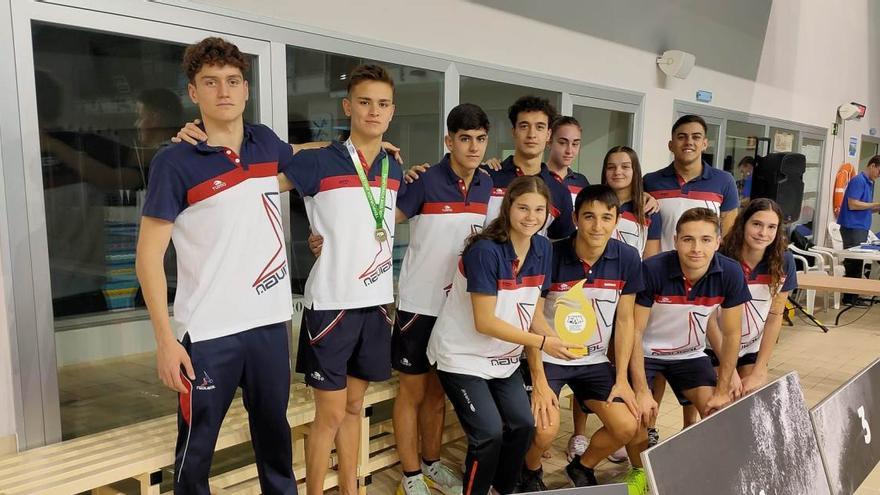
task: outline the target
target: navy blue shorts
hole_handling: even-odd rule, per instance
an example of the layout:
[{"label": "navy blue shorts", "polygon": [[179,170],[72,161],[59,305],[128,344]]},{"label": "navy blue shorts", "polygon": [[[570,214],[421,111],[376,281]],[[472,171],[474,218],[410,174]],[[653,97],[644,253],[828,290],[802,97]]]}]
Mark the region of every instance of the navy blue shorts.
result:
[{"label": "navy blue shorts", "polygon": [[391,353],[392,357],[391,365],[396,370],[403,373],[416,375],[427,373],[431,368],[426,353],[432,330],[437,318],[432,316],[411,313],[398,310],[396,314],[395,321],[393,328]]},{"label": "navy blue shorts", "polygon": [[[736,365],[737,369],[738,368],[749,365],[755,365],[757,358],[757,352],[753,352],[738,357]],[[716,353],[711,349],[707,349],[704,351],[710,359],[712,363],[713,367],[720,367],[720,362]]]},{"label": "navy blue shorts", "polygon": [[568,385],[583,410],[588,411],[586,400],[594,400],[603,401],[607,400],[615,381],[614,373],[611,364],[607,362],[588,365],[561,365],[545,362],[544,367],[546,378],[550,387],[558,397],[564,384]]},{"label": "navy blue shorts", "polygon": [[304,309],[297,356],[296,371],[304,374],[306,385],[322,390],[340,390],[346,388],[346,375],[368,381],[383,381],[389,379],[391,374],[391,333],[392,321],[385,306],[341,310],[322,310]]},{"label": "navy blue shorts", "polygon": [[678,360],[664,360],[652,358],[645,358],[645,371],[648,385],[653,388],[654,379],[658,374],[662,374],[671,387],[680,403],[687,400],[683,391],[703,386],[717,386],[717,375],[708,356],[697,357],[697,358]]}]

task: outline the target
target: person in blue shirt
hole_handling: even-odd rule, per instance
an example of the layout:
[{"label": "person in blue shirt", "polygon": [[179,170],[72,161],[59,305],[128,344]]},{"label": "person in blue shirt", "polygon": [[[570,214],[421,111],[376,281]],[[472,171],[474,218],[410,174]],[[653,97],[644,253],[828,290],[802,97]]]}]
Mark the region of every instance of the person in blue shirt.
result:
[{"label": "person in blue shirt", "polygon": [[755,159],[751,156],[746,156],[742,158],[737,166],[741,179],[737,181],[737,188],[740,194],[740,200],[743,205],[749,201],[751,194],[753,175],[755,163]]},{"label": "person in blue shirt", "polygon": [[[874,182],[880,175],[880,154],[871,157],[864,171],[852,178],[846,188],[838,219],[844,249],[860,245],[867,240],[867,235],[872,223],[871,213],[880,210],[880,202],[873,202],[874,190]],[[844,261],[846,277],[855,278],[861,278],[862,260],[849,259]],[[843,298],[844,304],[854,304],[859,300],[856,294],[845,294]]]}]

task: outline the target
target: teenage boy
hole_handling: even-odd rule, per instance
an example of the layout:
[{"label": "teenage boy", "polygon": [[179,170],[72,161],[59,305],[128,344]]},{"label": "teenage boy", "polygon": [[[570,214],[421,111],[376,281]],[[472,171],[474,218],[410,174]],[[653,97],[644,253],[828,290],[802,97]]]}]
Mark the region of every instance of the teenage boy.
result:
[{"label": "teenage boy", "polygon": [[[219,38],[208,38],[186,49],[183,62],[190,98],[198,107],[209,139],[195,147],[183,143],[161,149],[152,162],[137,250],[137,272],[156,336],[158,373],[164,384],[179,393],[178,432],[175,461],[174,492],[180,494],[209,494],[208,475],[219,429],[237,388],[242,386],[262,492],[296,494],[287,410],[290,380],[287,322],[293,313],[280,211],[278,167],[289,159],[293,151],[265,126],[245,124],[242,118],[248,96],[248,83],[243,77],[249,63],[235,46]],[[180,327],[175,339],[167,310],[167,282],[162,258],[172,238],[177,252],[178,281],[173,314]]]},{"label": "teenage boy", "polygon": [[402,189],[400,164],[382,149],[382,137],[394,114],[394,84],[387,70],[375,64],[356,67],[348,79],[348,94],[343,100],[343,110],[351,120],[351,135],[344,143],[335,142],[326,148],[300,151],[283,172],[304,198],[312,230],[323,237],[322,254],[313,266],[304,290],[304,309],[296,370],[305,374],[306,383],[314,389],[316,412],[308,438],[306,466],[308,495],[321,495],[334,438],[339,462],[340,493],[347,494],[357,493],[357,460],[363,397],[369,382],[386,380],[390,377],[391,321],[386,305],[393,302],[392,258],[397,194]]},{"label": "teenage boy", "polygon": [[[680,400],[686,399],[695,405],[702,418],[731,402],[731,379],[737,360],[739,345],[725,345],[740,339],[743,304],[751,299],[743,271],[739,263],[716,252],[719,246],[720,220],[712,209],[700,207],[685,211],[677,221],[673,250],[661,253],[643,261],[643,274],[645,289],[636,297],[635,314],[636,342],[630,362],[631,377],[645,425],[652,426],[656,417],[657,407],[650,390],[657,375],[662,374]],[[724,344],[719,355],[720,364],[717,376],[709,358],[705,353],[707,320],[720,305],[719,320]]]},{"label": "teenage boy", "polygon": [[674,158],[672,163],[663,169],[646,174],[643,181],[645,190],[657,199],[660,205],[659,210],[662,217],[661,251],[673,250],[677,222],[682,213],[691,208],[698,207],[706,207],[721,215],[721,232],[726,232],[732,227],[739,204],[739,199],[735,181],[730,173],[717,169],[702,161],[702,153],[708,145],[707,128],[704,118],[696,115],[685,115],[674,122],[668,147]]},{"label": "teenage boy", "polygon": [[[399,373],[399,389],[393,412],[394,434],[404,476],[397,491],[398,495],[428,495],[434,486],[446,493],[461,493],[461,476],[453,472],[439,461],[445,410],[445,395],[435,372],[429,364],[426,354],[428,341],[451,284],[465,239],[483,226],[492,186],[490,176],[476,171],[482,161],[488,141],[489,119],[479,106],[466,103],[454,108],[447,117],[445,144],[449,152],[439,163],[431,167],[398,198],[398,220],[409,218],[410,242],[403,261],[399,282],[399,300],[392,342],[392,365]],[[418,455],[421,439],[421,463]]]},{"label": "teenage boy", "polygon": [[[637,431],[639,416],[633,391],[629,384],[627,372],[634,339],[633,312],[636,294],[643,289],[640,256],[635,249],[611,237],[616,227],[619,215],[619,202],[613,190],[605,185],[593,185],[580,190],[575,202],[577,232],[567,239],[554,243],[550,291],[546,291],[545,316],[552,327],[557,309],[566,306],[564,300],[579,282],[583,282],[583,295],[596,313],[595,329],[582,329],[596,332],[585,344],[589,353],[585,356],[568,362],[543,353],[543,373],[546,380],[534,380],[533,397],[548,395],[558,397],[563,385],[568,385],[573,391],[578,404],[596,414],[604,425],[593,436],[584,454],[574,457],[566,468],[566,473],[576,487],[598,485],[593,470],[600,461],[632,440]],[[550,426],[536,431],[533,443],[526,456],[518,492],[546,491],[542,478],[541,456],[553,441],[559,429],[559,409],[550,408]],[[613,329],[616,368],[612,367],[606,355]],[[646,484],[642,471],[640,487]]]},{"label": "teenage boy", "polygon": [[572,203],[571,193],[561,182],[554,178],[546,164],[543,163],[543,152],[550,139],[550,126],[557,116],[556,110],[547,99],[533,96],[522,96],[508,109],[508,117],[512,127],[511,131],[515,147],[514,154],[501,162],[501,167],[498,171],[489,167],[485,169],[491,177],[494,185],[486,219],[486,225],[497,217],[506,188],[518,176],[540,176],[551,191],[551,213],[544,227],[539,233],[553,239],[567,238],[574,230],[572,219]]}]

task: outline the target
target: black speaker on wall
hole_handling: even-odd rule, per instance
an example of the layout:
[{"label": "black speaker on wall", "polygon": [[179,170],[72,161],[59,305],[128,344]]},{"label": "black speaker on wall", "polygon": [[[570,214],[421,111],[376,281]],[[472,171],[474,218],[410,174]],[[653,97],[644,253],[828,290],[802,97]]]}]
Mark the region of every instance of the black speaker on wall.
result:
[{"label": "black speaker on wall", "polygon": [[776,201],[782,209],[784,221],[789,222],[797,220],[800,216],[804,188],[803,177],[806,166],[806,160],[804,155],[799,153],[771,153],[761,157],[757,157],[752,179],[751,198],[767,198]]}]

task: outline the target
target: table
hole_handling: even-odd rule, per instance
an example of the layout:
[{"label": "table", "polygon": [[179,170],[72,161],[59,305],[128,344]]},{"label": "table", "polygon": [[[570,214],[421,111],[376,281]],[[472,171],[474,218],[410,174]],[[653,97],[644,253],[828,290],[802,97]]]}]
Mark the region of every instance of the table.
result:
[{"label": "table", "polygon": [[[813,273],[798,273],[798,288],[804,289],[825,290],[863,295],[867,295],[872,297],[880,295],[880,280],[852,278],[821,275]],[[839,324],[840,316],[855,306],[849,305],[839,312],[835,320],[835,325]],[[880,260],[880,252],[876,255]]]}]

